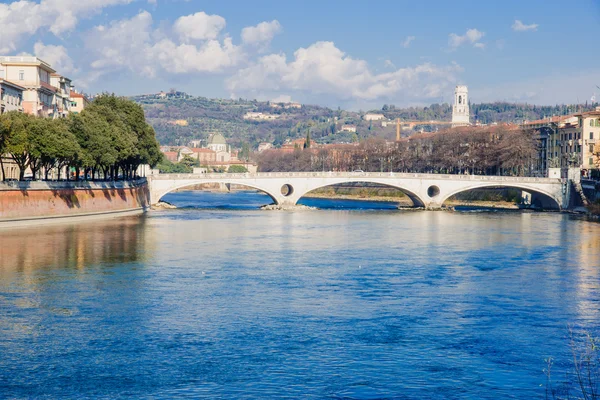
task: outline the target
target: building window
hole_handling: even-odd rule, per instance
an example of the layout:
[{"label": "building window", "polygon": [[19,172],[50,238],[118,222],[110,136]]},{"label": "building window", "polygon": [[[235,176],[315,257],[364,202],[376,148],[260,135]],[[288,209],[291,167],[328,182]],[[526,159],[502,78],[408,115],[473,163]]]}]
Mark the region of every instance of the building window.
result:
[{"label": "building window", "polygon": [[25,79],[25,75],[24,70],[20,70],[19,73],[19,80],[23,81]]},{"label": "building window", "polygon": [[590,136],[589,139],[593,140],[594,138],[594,133],[592,132],[590,132]]},{"label": "building window", "polygon": [[588,161],[590,162],[588,163],[591,167],[593,164],[593,157],[590,157]]},{"label": "building window", "polygon": [[589,147],[589,152],[592,153],[593,153],[594,149],[594,144],[590,144]]},{"label": "building window", "polygon": [[569,140],[572,140],[572,133],[569,133]]}]

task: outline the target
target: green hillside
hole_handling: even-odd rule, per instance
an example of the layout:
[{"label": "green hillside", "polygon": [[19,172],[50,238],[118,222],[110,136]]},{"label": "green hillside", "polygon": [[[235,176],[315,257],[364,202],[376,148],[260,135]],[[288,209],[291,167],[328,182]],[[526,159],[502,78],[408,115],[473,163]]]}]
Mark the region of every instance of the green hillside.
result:
[{"label": "green hillside", "polygon": [[[366,121],[362,119],[364,112],[355,112],[303,104],[301,108],[284,108],[285,104],[274,104],[252,100],[210,99],[202,97],[193,97],[181,92],[172,92],[163,96],[155,95],[133,96],[133,100],[141,104],[145,111],[147,119],[156,131],[159,142],[165,145],[186,145],[193,140],[205,140],[211,132],[221,132],[234,147],[241,147],[245,142],[255,149],[260,142],[270,142],[278,146],[287,140],[305,137],[309,129],[314,142],[322,143],[346,143],[360,140],[370,137],[379,137],[390,139],[395,138],[395,124],[391,123],[384,127],[380,121]],[[523,104],[501,103],[471,104],[471,119],[485,124],[496,122],[510,122],[519,123],[525,120],[534,120],[553,115],[563,115],[578,109],[583,110],[592,109],[592,105],[580,105],[539,106]],[[392,105],[384,105],[381,110],[370,111],[384,114],[387,119],[392,120],[399,118],[403,121],[424,121],[413,127],[414,131],[431,131],[440,127],[427,124],[431,120],[451,122],[451,106],[447,104],[433,104],[427,107],[396,108]],[[278,119],[267,121],[257,121],[244,119],[244,115],[249,112],[259,112],[271,115],[276,115]],[[356,125],[357,133],[340,132],[343,125]],[[403,129],[403,136],[410,135],[411,131]]]}]

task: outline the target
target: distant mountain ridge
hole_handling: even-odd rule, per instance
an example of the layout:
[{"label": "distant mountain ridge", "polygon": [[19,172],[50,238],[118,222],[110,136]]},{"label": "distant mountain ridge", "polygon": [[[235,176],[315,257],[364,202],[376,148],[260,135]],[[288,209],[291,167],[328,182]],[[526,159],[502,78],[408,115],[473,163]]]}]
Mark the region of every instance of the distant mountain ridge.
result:
[{"label": "distant mountain ridge", "polygon": [[[244,142],[255,148],[262,142],[270,142],[278,146],[289,140],[305,137],[309,129],[313,140],[324,143],[338,143],[355,141],[374,136],[390,139],[395,138],[395,124],[384,121],[367,121],[362,118],[366,112],[356,112],[313,105],[285,106],[292,103],[273,103],[254,100],[213,99],[190,96],[183,92],[174,92],[134,96],[130,98],[143,106],[148,121],[155,129],[160,143],[166,145],[186,145],[193,140],[205,140],[211,132],[221,132],[233,147],[241,147]],[[498,123],[521,123],[526,120],[535,120],[555,115],[566,115],[573,112],[592,110],[596,104],[541,106],[503,102],[471,104],[471,121],[483,124]],[[387,120],[418,121],[424,122],[411,127],[415,131],[431,131],[439,128],[426,124],[430,121],[451,121],[452,107],[445,103],[421,107],[397,108],[392,105],[385,105],[379,110],[371,110],[367,112],[383,114]],[[356,132],[340,132],[343,125],[356,125]],[[403,128],[403,136],[411,134],[409,130]]]}]

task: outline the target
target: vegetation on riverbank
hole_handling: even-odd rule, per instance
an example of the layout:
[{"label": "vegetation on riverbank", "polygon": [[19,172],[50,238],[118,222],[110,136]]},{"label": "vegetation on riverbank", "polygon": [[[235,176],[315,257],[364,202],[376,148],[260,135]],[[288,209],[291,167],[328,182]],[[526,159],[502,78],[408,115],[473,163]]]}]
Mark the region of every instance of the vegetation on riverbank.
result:
[{"label": "vegetation on riverbank", "polygon": [[[27,114],[15,112],[8,112],[0,116],[0,154],[7,154],[19,168],[19,180],[24,180],[27,167],[31,170],[33,180],[42,178],[47,179],[50,172],[54,169],[58,171],[58,180],[62,169],[66,168],[71,171],[74,179],[115,179],[129,179],[134,177],[137,169],[142,164],[156,165],[162,157],[154,130],[146,121],[142,107],[132,101],[112,95],[103,95],[98,97],[80,114],[71,114],[67,119],[54,119],[37,117]],[[4,165],[0,162],[0,179],[5,180]]]},{"label": "vegetation on riverbank", "polygon": [[[589,331],[577,331],[569,327],[569,344],[571,356],[571,364],[568,368],[556,373],[554,369],[555,361],[552,357],[545,359],[546,365],[544,372],[546,376],[545,395],[546,399],[564,400],[569,399],[600,400],[600,338],[594,337]],[[565,364],[560,365],[563,369]]]}]

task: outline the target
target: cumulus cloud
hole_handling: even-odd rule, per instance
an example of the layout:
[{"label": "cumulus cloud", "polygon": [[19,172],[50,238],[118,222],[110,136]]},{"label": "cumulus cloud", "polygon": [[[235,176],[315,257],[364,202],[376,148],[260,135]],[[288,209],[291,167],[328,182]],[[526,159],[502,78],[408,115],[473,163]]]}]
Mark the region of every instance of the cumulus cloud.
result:
[{"label": "cumulus cloud", "polygon": [[178,18],[173,27],[174,30],[183,41],[196,40],[216,39],[221,31],[225,28],[226,22],[224,18],[218,15],[209,15],[204,12],[199,12],[194,14]]},{"label": "cumulus cloud", "polygon": [[47,62],[60,74],[70,74],[77,71],[72,60],[68,54],[67,50],[64,46],[56,45],[44,45],[41,41],[34,44],[34,55]]},{"label": "cumulus cloud", "polygon": [[512,26],[512,30],[520,32],[525,31],[537,31],[537,29],[539,25],[537,24],[532,24],[528,25],[524,24],[521,20],[515,20],[515,21]]},{"label": "cumulus cloud", "polygon": [[75,28],[80,18],[99,12],[106,7],[129,3],[135,0],[42,0],[38,3],[30,0],[19,0],[0,4],[0,26],[2,30],[0,37],[0,53],[8,53],[16,50],[20,42],[26,37],[34,34],[41,30],[48,30],[58,36]]},{"label": "cumulus cloud", "polygon": [[150,77],[154,77],[161,71],[179,74],[198,72],[219,72],[228,67],[236,65],[243,59],[243,53],[240,47],[233,44],[231,38],[225,38],[222,42],[215,39],[209,39],[215,35],[208,30],[192,32],[186,39],[198,39],[202,36],[207,39],[195,44],[177,42],[168,38],[162,38],[152,30],[153,20],[151,13],[143,11],[132,18],[113,22],[107,26],[97,26],[85,38],[86,46],[94,58],[91,64],[95,76],[99,77],[98,71],[108,72],[112,70],[125,69]]},{"label": "cumulus cloud", "polygon": [[402,45],[404,48],[408,48],[412,42],[413,41],[415,40],[415,36],[409,36],[403,41]]},{"label": "cumulus cloud", "polygon": [[274,20],[270,22],[262,22],[255,26],[247,27],[243,29],[241,34],[242,42],[246,44],[258,46],[266,46],[270,43],[274,36],[281,32],[282,28],[280,24],[277,20]]},{"label": "cumulus cloud", "polygon": [[399,95],[417,98],[438,96],[445,92],[456,80],[456,74],[463,70],[456,64],[440,67],[427,63],[413,67],[397,69],[391,72],[375,74],[371,71],[366,61],[352,58],[339,49],[331,42],[318,42],[306,48],[300,48],[294,54],[294,59],[288,62],[284,54],[270,54],[262,57],[255,63],[239,71],[227,81],[227,87],[231,92],[265,96],[265,93],[276,93],[282,91],[297,91],[331,96],[345,100],[353,99],[370,100],[393,97]]},{"label": "cumulus cloud", "polygon": [[452,32],[449,36],[449,44],[451,51],[456,49],[464,44],[471,44],[475,47],[483,49],[484,45],[478,41],[485,36],[485,33],[480,31],[476,29],[468,29],[464,35],[458,35]]}]

